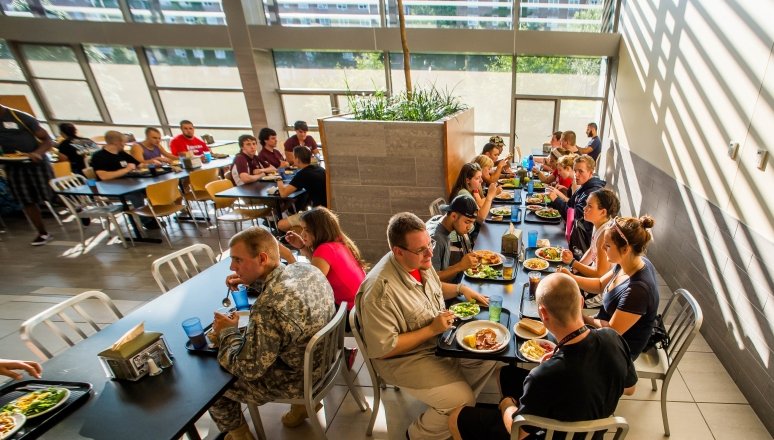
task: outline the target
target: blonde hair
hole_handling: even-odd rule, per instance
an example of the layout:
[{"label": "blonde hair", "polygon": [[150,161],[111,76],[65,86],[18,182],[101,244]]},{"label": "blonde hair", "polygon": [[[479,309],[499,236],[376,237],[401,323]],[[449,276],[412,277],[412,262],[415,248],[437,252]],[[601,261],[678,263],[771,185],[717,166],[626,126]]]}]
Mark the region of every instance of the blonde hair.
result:
[{"label": "blonde hair", "polygon": [[480,155],[475,158],[473,162],[478,164],[480,166],[482,170],[486,168],[490,168],[494,166],[494,162],[493,161],[490,157],[484,155]]},{"label": "blonde hair", "polygon": [[565,168],[573,168],[575,162],[578,155],[574,154],[568,154],[559,158],[557,163],[560,167]]}]

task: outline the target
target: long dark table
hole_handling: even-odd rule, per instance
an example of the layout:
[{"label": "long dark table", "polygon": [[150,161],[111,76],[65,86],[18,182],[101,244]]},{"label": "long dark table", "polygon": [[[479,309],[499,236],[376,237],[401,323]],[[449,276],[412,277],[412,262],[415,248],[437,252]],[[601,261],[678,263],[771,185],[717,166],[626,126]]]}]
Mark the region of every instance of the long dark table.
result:
[{"label": "long dark table", "polygon": [[[188,432],[194,433],[193,424],[234,381],[234,377],[219,366],[216,358],[189,353],[184,346],[187,339],[180,324],[187,317],[199,316],[204,326],[209,323],[223,296],[225,289],[224,279],[229,272],[230,258],[225,258],[192,279],[162,295],[87,339],[66,350],[43,364],[43,379],[92,383],[94,393],[88,401],[49,430],[43,437],[49,439],[176,439]],[[136,382],[111,380],[107,378],[96,355],[109,346],[128,330],[144,320],[146,331],[161,331],[174,357],[174,364],[157,376],[147,376]]]}]

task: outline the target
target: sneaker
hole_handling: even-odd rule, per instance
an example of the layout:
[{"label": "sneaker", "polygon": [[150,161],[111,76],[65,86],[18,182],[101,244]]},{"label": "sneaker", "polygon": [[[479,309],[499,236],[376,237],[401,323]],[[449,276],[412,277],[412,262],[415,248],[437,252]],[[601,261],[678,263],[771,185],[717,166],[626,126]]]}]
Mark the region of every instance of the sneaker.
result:
[{"label": "sneaker", "polygon": [[350,348],[346,347],[345,346],[344,351],[346,355],[346,360],[347,366],[349,370],[352,370],[353,365],[357,356],[358,350],[356,347]]},{"label": "sneaker", "polygon": [[44,245],[53,239],[52,235],[48,234],[41,234],[36,237],[30,244],[30,245],[35,246],[39,246]]},{"label": "sneaker", "polygon": [[[281,420],[283,425],[289,428],[294,428],[300,426],[308,416],[305,405],[292,404],[290,410],[282,416]],[[315,406],[315,411],[319,411],[322,407],[322,403],[318,403],[316,407]]]},{"label": "sneaker", "polygon": [[585,308],[590,309],[592,309],[601,308],[603,301],[602,299],[603,295],[599,294],[594,296],[593,296],[585,300]]}]

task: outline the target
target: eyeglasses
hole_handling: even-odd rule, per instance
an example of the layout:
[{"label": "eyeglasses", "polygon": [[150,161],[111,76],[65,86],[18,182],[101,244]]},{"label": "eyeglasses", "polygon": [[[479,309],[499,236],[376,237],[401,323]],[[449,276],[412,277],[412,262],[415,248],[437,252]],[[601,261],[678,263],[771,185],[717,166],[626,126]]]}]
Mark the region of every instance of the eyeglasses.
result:
[{"label": "eyeglasses", "polygon": [[436,245],[436,241],[432,238],[428,246],[415,251],[410,250],[402,246],[397,246],[404,250],[408,252],[412,253],[418,256],[422,256],[427,253],[433,251]]},{"label": "eyeglasses", "polygon": [[628,241],[622,230],[618,224],[618,219],[622,217],[616,216],[613,220],[613,224],[614,228],[622,239],[623,239],[626,245],[629,245]]}]

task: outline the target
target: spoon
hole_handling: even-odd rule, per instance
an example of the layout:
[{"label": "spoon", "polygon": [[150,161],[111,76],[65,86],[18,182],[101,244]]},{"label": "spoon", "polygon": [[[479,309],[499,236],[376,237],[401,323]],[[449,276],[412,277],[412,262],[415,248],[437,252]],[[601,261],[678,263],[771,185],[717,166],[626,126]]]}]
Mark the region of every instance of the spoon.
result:
[{"label": "spoon", "polygon": [[230,307],[232,303],[231,298],[230,300],[229,296],[231,292],[230,288],[227,288],[227,292],[225,297],[224,297],[222,301],[222,305],[225,307]]}]

